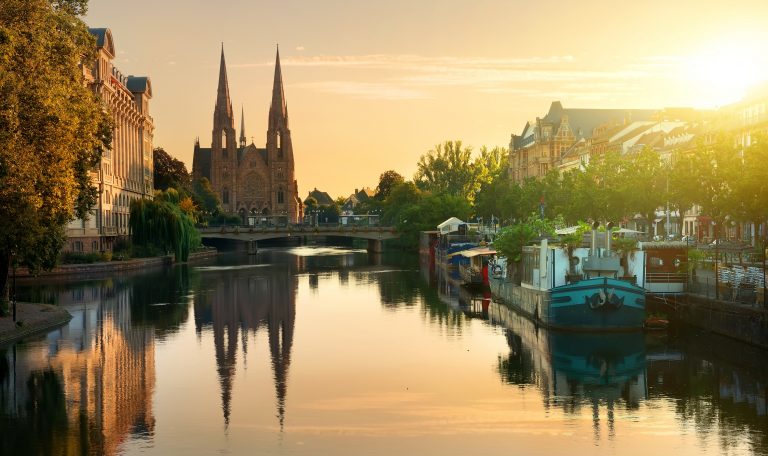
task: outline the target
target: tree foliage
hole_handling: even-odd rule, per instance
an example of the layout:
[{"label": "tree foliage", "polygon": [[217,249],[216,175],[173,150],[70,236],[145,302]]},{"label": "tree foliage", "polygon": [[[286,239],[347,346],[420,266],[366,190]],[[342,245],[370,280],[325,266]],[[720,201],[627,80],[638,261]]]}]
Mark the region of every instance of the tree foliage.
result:
[{"label": "tree foliage", "polygon": [[140,199],[132,201],[130,209],[130,225],[133,244],[135,248],[139,248],[150,255],[160,252],[165,254],[173,252],[177,261],[188,261],[189,253],[200,246],[200,235],[194,225],[194,221],[181,207],[188,198],[181,199],[178,192],[174,189],[170,189],[165,192],[159,192],[153,200]]},{"label": "tree foliage", "polygon": [[393,170],[388,170],[381,174],[374,198],[379,201],[385,200],[389,195],[394,187],[401,184],[405,181],[402,175]]},{"label": "tree foliage", "polygon": [[0,209],[3,215],[0,219],[0,290],[5,290],[11,255],[15,255],[16,261],[33,269],[53,267],[64,242],[65,224],[77,217],[86,218],[96,201],[97,193],[89,174],[111,142],[111,120],[97,96],[85,86],[81,65],[90,66],[96,53],[96,42],[80,18],[88,4],[83,0],[3,0],[0,5],[0,133]]},{"label": "tree foliage", "polygon": [[169,188],[190,188],[191,180],[189,173],[184,163],[168,154],[163,148],[159,147],[153,149],[153,166],[154,188],[157,190],[165,190]]}]

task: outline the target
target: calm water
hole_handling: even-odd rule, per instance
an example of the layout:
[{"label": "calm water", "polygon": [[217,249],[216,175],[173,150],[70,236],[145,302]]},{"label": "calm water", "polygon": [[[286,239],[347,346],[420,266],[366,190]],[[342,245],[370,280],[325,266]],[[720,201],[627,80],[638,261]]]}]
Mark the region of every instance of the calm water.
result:
[{"label": "calm water", "polygon": [[639,455],[768,454],[768,354],[728,340],[689,332],[668,336],[635,334],[586,336],[546,332],[483,296],[473,296],[439,279],[431,288],[409,259],[369,258],[364,251],[305,247],[261,251],[258,256],[226,255],[206,264],[106,279],[26,287],[26,298],[60,304],[75,316],[68,326],[40,338],[0,349],[0,454],[163,454],[407,455],[528,454],[635,454]]}]

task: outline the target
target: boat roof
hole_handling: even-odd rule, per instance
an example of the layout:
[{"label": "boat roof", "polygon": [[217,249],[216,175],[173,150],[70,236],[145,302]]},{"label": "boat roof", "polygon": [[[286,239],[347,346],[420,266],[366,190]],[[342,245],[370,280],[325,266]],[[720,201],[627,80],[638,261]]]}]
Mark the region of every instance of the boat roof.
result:
[{"label": "boat roof", "polygon": [[481,246],[456,252],[448,255],[449,258],[459,255],[468,258],[470,258],[481,255],[489,256],[497,254],[496,250],[490,248],[486,246]]}]

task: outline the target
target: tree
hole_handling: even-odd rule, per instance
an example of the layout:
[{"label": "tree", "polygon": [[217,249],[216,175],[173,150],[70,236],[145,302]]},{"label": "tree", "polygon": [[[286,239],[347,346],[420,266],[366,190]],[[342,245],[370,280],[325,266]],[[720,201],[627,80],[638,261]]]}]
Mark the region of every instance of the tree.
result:
[{"label": "tree", "polygon": [[394,170],[388,170],[381,174],[374,198],[379,201],[383,201],[387,198],[394,187],[403,183],[405,178]]},{"label": "tree", "polygon": [[155,190],[166,190],[169,188],[189,188],[191,179],[184,163],[168,154],[162,147],[153,148],[154,186]]},{"label": "tree", "polygon": [[464,197],[471,201],[481,186],[478,178],[481,174],[481,168],[472,161],[472,147],[462,147],[462,141],[446,141],[442,144],[436,145],[434,149],[421,156],[417,165],[417,170],[414,181],[421,190],[429,191],[434,194],[445,194]]},{"label": "tree", "polygon": [[91,181],[90,172],[98,163],[104,150],[111,145],[111,120],[97,96],[85,86],[81,64],[87,67],[92,64],[96,50],[95,40],[79,17],[86,12],[87,0],[3,0],[0,4],[0,131],[0,220],[0,300],[7,301],[7,279],[12,257],[15,263],[23,264],[34,270],[53,267],[65,240],[65,224],[77,217],[86,218],[96,202],[97,190]]},{"label": "tree", "polygon": [[212,189],[210,182],[207,178],[203,177],[202,178],[194,180],[192,184],[193,196],[199,210],[203,211],[206,216],[210,216],[217,215],[220,211],[220,202],[218,196]]},{"label": "tree", "polygon": [[172,188],[164,192],[158,192],[154,200],[139,199],[132,202],[130,209],[130,226],[134,247],[142,248],[145,254],[153,255],[159,252],[164,253],[174,252],[176,261],[187,261],[190,252],[200,246],[200,235],[194,225],[193,219],[183,211],[182,205],[187,198],[181,199],[177,191]]}]

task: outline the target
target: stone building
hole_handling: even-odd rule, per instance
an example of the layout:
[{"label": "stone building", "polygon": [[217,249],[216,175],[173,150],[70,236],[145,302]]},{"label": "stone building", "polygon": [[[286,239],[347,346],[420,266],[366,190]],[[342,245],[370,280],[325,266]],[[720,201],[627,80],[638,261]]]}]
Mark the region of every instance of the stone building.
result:
[{"label": "stone building", "polygon": [[591,137],[595,128],[610,122],[625,124],[635,120],[648,120],[655,111],[649,110],[602,109],[565,109],[559,101],[554,101],[544,118],[538,118],[533,122],[528,122],[520,135],[511,135],[509,158],[509,175],[514,182],[521,182],[528,178],[540,178],[560,165],[561,160],[570,149],[581,140]]},{"label": "stone building", "polygon": [[96,61],[92,67],[83,66],[85,80],[89,87],[101,97],[113,118],[115,125],[111,150],[106,150],[100,162],[92,172],[92,180],[99,190],[99,197],[91,217],[87,220],[76,220],[67,225],[67,240],[64,251],[89,253],[111,251],[115,240],[119,236],[128,234],[130,201],[153,196],[153,177],[152,144],[154,127],[153,120],[149,113],[149,102],[152,97],[151,79],[143,76],[127,76],[114,66],[115,46],[111,31],[107,28],[93,28],[89,31],[96,37],[98,51]]},{"label": "stone building", "polygon": [[210,148],[201,148],[199,140],[195,143],[193,159],[193,177],[198,178],[206,177],[221,201],[222,210],[227,213],[240,215],[244,222],[259,223],[297,223],[303,218],[303,206],[299,197],[294,168],[294,158],[278,50],[276,60],[271,104],[269,112],[266,148],[260,148],[246,143],[244,115],[241,119],[239,142],[234,127],[234,117],[228,83],[224,52],[222,46],[218,89],[213,118],[212,141]]}]

